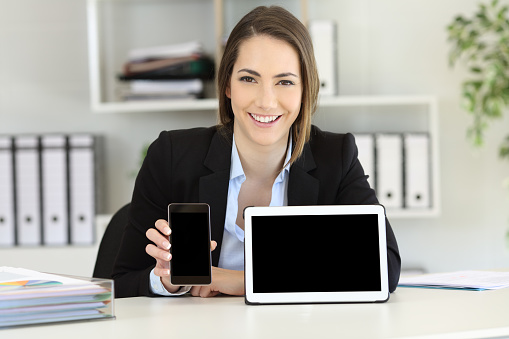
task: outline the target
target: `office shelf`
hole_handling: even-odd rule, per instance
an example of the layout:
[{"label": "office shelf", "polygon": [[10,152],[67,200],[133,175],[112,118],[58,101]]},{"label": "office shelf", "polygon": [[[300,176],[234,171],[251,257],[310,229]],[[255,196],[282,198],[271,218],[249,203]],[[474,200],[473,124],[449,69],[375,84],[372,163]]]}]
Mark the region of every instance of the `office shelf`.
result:
[{"label": "office shelf", "polygon": [[[253,6],[253,1],[228,0],[87,0],[90,93],[91,107],[93,111],[98,113],[113,112],[177,111],[202,110],[216,110],[217,105],[213,99],[216,93],[209,88],[211,84],[206,85],[206,99],[166,101],[149,100],[140,102],[125,102],[118,99],[119,82],[115,79],[120,72],[129,50],[133,48],[181,43],[187,41],[201,41],[205,53],[215,58],[216,65],[221,56],[224,38],[243,13]],[[307,0],[287,0],[283,3],[291,8],[305,22],[307,18]],[[258,0],[258,3],[268,5],[271,1]]]},{"label": "office shelf", "polygon": [[[430,95],[387,96],[383,95],[362,95],[352,96],[321,97],[319,101],[319,114],[330,114],[321,111],[328,111],[345,125],[352,121],[356,121],[357,125],[346,129],[352,132],[387,132],[387,130],[381,130],[382,126],[378,125],[381,120],[385,120],[385,129],[389,126],[391,132],[401,133],[412,132],[425,132],[429,134],[430,145],[431,173],[431,206],[424,208],[387,208],[388,215],[391,219],[418,218],[427,218],[439,216],[441,212],[440,187],[439,127],[438,116],[438,100],[436,96]],[[355,131],[359,124],[365,129],[361,131]]]},{"label": "office shelf", "polygon": [[[256,5],[266,5],[274,2],[262,0],[250,1],[240,0],[87,0],[89,47],[91,107],[95,113],[131,113],[207,111],[215,113],[218,107],[217,98],[212,98],[214,91],[210,87],[206,99],[187,100],[147,101],[119,101],[114,94],[118,85],[115,79],[122,66],[129,49],[139,47],[161,45],[199,39],[204,45],[205,52],[219,60],[221,56],[224,37],[231,30],[241,14]],[[370,118],[384,119],[386,127],[400,126],[392,132],[415,132],[415,130],[402,128],[401,120],[397,114],[403,112],[405,120],[411,119],[418,120],[421,125],[419,131],[429,132],[431,153],[432,207],[423,209],[410,209],[390,210],[390,218],[412,218],[437,217],[440,213],[439,143],[437,98],[431,95],[341,95],[333,97],[319,97],[319,111],[328,111],[346,121],[356,121],[356,127],[368,125],[373,133],[380,126]],[[287,0],[284,5],[305,23],[308,19],[308,0]],[[315,2],[309,0],[310,6],[317,6]],[[179,34],[172,34],[175,30]]]}]

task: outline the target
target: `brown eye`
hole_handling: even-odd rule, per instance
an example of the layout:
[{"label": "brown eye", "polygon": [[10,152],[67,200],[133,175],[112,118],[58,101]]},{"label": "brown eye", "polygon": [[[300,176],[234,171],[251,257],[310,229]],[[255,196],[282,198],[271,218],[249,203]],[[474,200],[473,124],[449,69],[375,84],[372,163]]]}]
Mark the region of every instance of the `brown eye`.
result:
[{"label": "brown eye", "polygon": [[252,83],[253,82],[255,82],[254,78],[253,78],[249,76],[244,76],[240,78],[240,81]]},{"label": "brown eye", "polygon": [[294,82],[293,82],[289,80],[282,80],[278,82],[278,85],[289,86],[294,85]]}]

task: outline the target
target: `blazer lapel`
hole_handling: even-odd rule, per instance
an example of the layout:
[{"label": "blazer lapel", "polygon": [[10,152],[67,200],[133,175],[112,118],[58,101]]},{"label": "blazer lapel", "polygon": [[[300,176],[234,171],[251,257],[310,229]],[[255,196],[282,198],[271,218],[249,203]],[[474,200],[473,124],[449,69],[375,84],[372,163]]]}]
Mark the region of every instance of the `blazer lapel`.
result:
[{"label": "blazer lapel", "polygon": [[316,205],[318,201],[319,187],[319,180],[309,174],[310,171],[316,168],[316,165],[308,142],[304,148],[302,156],[291,166],[288,187],[288,204],[295,206]]},{"label": "blazer lapel", "polygon": [[214,173],[199,178],[199,201],[206,202],[210,205],[211,221],[211,239],[217,241],[217,247],[212,253],[212,263],[214,267],[218,265],[222,242],[226,210],[231,160],[231,138],[228,140],[220,134],[216,132],[211,141],[208,153],[204,161],[204,165]]}]

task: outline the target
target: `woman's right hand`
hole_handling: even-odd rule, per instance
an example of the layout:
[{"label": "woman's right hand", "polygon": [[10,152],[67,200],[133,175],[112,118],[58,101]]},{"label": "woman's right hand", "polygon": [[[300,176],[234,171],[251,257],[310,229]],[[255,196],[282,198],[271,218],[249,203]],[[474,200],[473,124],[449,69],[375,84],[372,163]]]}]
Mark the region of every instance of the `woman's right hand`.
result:
[{"label": "woman's right hand", "polygon": [[180,286],[171,285],[170,278],[170,274],[169,263],[171,259],[171,255],[169,252],[170,245],[169,238],[171,231],[167,221],[163,219],[160,219],[155,222],[155,228],[151,228],[147,230],[146,237],[154,243],[146,245],[146,252],[156,260],[156,265],[154,269],[154,274],[160,277],[162,283],[167,291],[171,293],[177,292]]},{"label": "woman's right hand", "polygon": [[[147,230],[146,237],[154,243],[146,245],[146,253],[153,257],[156,261],[156,265],[154,269],[154,274],[160,277],[162,283],[166,290],[171,293],[175,293],[179,290],[180,286],[172,285],[170,281],[170,271],[169,264],[171,260],[171,255],[169,251],[171,245],[169,241],[169,237],[171,230],[167,221],[163,219],[160,219],[155,222],[155,228],[151,228]],[[211,241],[211,248],[212,252],[216,248],[217,244],[215,241]]]}]

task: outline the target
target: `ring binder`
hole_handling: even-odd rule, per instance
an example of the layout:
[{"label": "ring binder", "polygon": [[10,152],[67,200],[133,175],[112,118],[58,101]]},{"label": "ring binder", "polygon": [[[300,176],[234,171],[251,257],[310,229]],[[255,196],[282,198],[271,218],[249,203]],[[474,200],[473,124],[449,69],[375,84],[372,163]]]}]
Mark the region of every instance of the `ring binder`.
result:
[{"label": "ring binder", "polygon": [[431,204],[430,166],[429,137],[428,133],[409,133],[404,135],[405,163],[405,208],[429,208]]},{"label": "ring binder", "polygon": [[42,204],[43,206],[42,212],[43,228],[43,245],[64,245],[68,243],[68,201],[67,178],[67,155],[66,146],[67,140],[64,135],[48,135],[41,137],[42,190],[43,194]]},{"label": "ring binder", "polygon": [[13,162],[12,138],[8,137],[0,137],[0,246],[14,246],[16,243],[14,199],[14,177],[12,164]]},{"label": "ring binder", "polygon": [[403,208],[403,158],[402,154],[403,150],[402,138],[400,134],[386,134],[376,134],[377,166],[377,195],[381,204],[388,208]]},{"label": "ring binder", "polygon": [[94,170],[95,166],[94,155],[94,137],[91,135],[71,135],[69,138],[69,180],[70,202],[70,236],[71,244],[89,245],[94,243],[95,189],[95,181]]},{"label": "ring binder", "polygon": [[376,185],[375,170],[375,145],[374,138],[373,134],[364,134],[360,133],[358,134],[354,134],[356,143],[358,150],[358,158],[364,170],[364,174],[368,176],[368,182],[371,188],[375,189]]},{"label": "ring binder", "polygon": [[16,220],[18,239],[18,245],[41,245],[41,196],[40,173],[40,161],[39,138],[36,136],[19,136],[14,138],[15,146],[14,151],[15,155],[14,160],[16,199],[17,215]]}]

